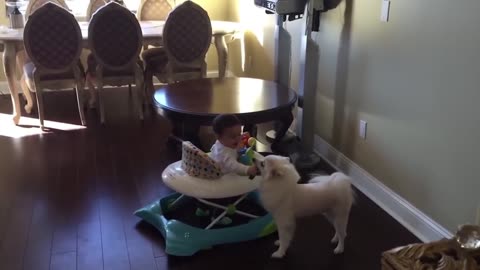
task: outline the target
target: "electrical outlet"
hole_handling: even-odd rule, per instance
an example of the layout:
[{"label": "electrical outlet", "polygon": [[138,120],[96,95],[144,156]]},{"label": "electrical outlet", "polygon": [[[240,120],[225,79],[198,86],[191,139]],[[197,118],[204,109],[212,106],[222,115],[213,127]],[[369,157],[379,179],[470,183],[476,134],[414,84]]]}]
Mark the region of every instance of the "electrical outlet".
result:
[{"label": "electrical outlet", "polygon": [[383,0],[382,2],[381,13],[380,20],[383,22],[388,22],[389,18],[390,6],[390,1],[386,0]]},{"label": "electrical outlet", "polygon": [[367,126],[367,122],[364,120],[360,120],[359,127],[359,136],[363,139],[365,140],[366,138]]}]

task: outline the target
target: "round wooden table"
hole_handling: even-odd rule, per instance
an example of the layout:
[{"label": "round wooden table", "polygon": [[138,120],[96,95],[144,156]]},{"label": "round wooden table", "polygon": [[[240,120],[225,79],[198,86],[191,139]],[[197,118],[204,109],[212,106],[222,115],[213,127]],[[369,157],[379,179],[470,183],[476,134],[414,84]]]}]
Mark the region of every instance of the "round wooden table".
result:
[{"label": "round wooden table", "polygon": [[174,125],[174,135],[185,139],[186,133],[195,134],[201,125],[210,125],[215,117],[220,114],[236,114],[249,131],[253,125],[271,121],[279,122],[275,143],[281,140],[291,124],[293,120],[292,110],[297,100],[297,94],[291,89],[271,81],[249,78],[205,78],[203,79],[189,80],[165,86],[157,90],[154,95],[154,101],[159,113],[171,120]]}]

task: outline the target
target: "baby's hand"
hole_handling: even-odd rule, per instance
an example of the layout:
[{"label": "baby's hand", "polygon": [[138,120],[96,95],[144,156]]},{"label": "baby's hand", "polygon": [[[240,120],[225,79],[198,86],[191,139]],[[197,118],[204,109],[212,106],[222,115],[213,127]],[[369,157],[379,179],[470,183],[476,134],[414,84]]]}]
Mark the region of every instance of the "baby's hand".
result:
[{"label": "baby's hand", "polygon": [[250,176],[256,176],[257,172],[257,167],[254,165],[253,165],[249,167],[247,173]]}]

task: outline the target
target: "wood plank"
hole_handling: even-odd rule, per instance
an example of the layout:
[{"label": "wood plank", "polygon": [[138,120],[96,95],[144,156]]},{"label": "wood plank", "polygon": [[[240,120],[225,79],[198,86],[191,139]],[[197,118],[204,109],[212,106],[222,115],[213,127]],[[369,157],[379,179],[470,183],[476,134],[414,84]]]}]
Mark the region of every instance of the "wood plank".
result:
[{"label": "wood plank", "polygon": [[117,270],[130,269],[130,263],[124,229],[122,219],[122,213],[120,207],[121,199],[115,196],[115,190],[118,183],[115,178],[114,173],[114,164],[113,160],[115,157],[111,155],[111,145],[108,138],[101,137],[100,143],[96,150],[98,154],[97,159],[98,178],[97,179],[102,190],[99,199],[100,219],[102,239],[103,258],[105,270]]},{"label": "wood plank", "polygon": [[35,172],[35,177],[31,179],[36,191],[34,198],[34,205],[32,222],[25,252],[24,265],[24,269],[41,270],[50,270],[52,241],[55,223],[54,206],[52,199],[54,195],[53,186],[59,176],[59,161],[62,156],[62,152],[56,136],[50,136],[40,139],[29,146],[29,150],[34,150],[36,145],[39,147],[31,155],[35,155],[35,162],[30,163],[30,170]]},{"label": "wood plank", "polygon": [[[6,228],[8,224],[8,220],[10,216],[10,210],[13,205],[13,197],[17,191],[17,187],[12,179],[17,179],[19,173],[15,165],[20,161],[16,161],[15,158],[10,157],[6,154],[5,155],[1,154],[0,157],[0,247],[6,234]],[[0,137],[0,143],[3,154],[4,153],[14,153],[13,141],[14,140],[10,138]]]},{"label": "wood plank", "polygon": [[75,252],[57,253],[52,255],[50,270],[75,270],[76,268],[76,250]]},{"label": "wood plank", "polygon": [[[13,167],[16,169],[15,176],[6,181],[11,181],[10,185],[15,185],[12,196],[13,200],[11,206],[8,211],[7,217],[5,220],[4,235],[2,243],[0,245],[0,261],[5,269],[22,269],[26,244],[27,244],[30,227],[32,222],[33,206],[33,189],[29,182],[33,179],[33,175],[30,170],[22,169],[18,165]],[[26,146],[32,142],[32,138],[23,138],[16,142],[14,149],[15,153],[14,159],[24,165],[32,162],[28,147],[19,147],[22,143]]]},{"label": "wood plank", "polygon": [[78,231],[77,238],[78,236],[77,263],[77,269],[80,270],[103,269],[102,243],[100,221],[98,220],[87,223],[82,223],[78,225]]},{"label": "wood plank", "polygon": [[[137,192],[142,206],[151,203],[172,192],[170,189],[165,187],[162,182],[161,177],[164,168],[171,158],[169,155],[160,155],[155,151],[148,151],[152,148],[157,149],[165,149],[165,143],[160,140],[153,140],[150,138],[146,138],[141,140],[133,155],[130,155],[130,167],[135,177],[135,183]],[[159,231],[152,226],[144,222],[136,225],[138,233],[142,234],[144,238],[149,239],[152,246],[154,257],[161,257],[166,256],[165,249],[165,242]]]},{"label": "wood plank", "polygon": [[37,201],[34,208],[34,212],[32,220],[32,224],[34,224],[31,228],[29,234],[27,246],[25,252],[24,269],[41,270],[48,270],[50,267],[51,251],[51,247],[54,225],[51,210],[43,203]]},{"label": "wood plank", "polygon": [[16,196],[15,200],[7,221],[7,225],[5,231],[5,236],[1,246],[0,247],[0,261],[3,269],[15,270],[23,268],[23,264],[24,252],[27,240],[32,217],[32,199],[30,195],[19,192]]},{"label": "wood plank", "polygon": [[130,269],[130,263],[122,220],[121,215],[115,201],[111,198],[102,198],[100,201],[100,217],[102,240],[103,258],[105,270],[117,270]]},{"label": "wood plank", "polygon": [[100,217],[96,188],[96,170],[95,165],[96,157],[96,141],[94,132],[87,131],[82,133],[78,140],[79,148],[84,151],[84,155],[80,155],[77,168],[77,184],[78,190],[77,206],[79,213],[77,231],[77,270],[103,269],[103,256]]},{"label": "wood plank", "polygon": [[[62,254],[65,253],[77,252],[77,246],[76,197],[77,157],[77,151],[75,142],[76,136],[74,133],[58,134],[59,145],[62,145],[62,151],[63,153],[59,165],[59,175],[53,188],[55,191],[55,195],[53,199],[56,205],[54,213],[55,215],[55,224],[52,245],[52,256],[58,253]],[[72,257],[68,256],[61,259],[65,260]]]},{"label": "wood plank", "polygon": [[138,220],[132,213],[141,206],[138,195],[136,191],[135,178],[132,172],[133,167],[132,160],[138,156],[138,148],[134,147],[129,147],[123,148],[120,146],[126,146],[129,140],[136,140],[141,138],[135,138],[136,134],[125,134],[121,136],[117,136],[115,140],[112,140],[114,161],[115,162],[114,171],[115,177],[117,181],[117,195],[122,201],[121,207],[123,223],[129,256],[131,268],[137,270],[143,269],[148,270],[154,270],[156,267],[151,243],[135,230]]},{"label": "wood plank", "polygon": [[168,258],[164,257],[157,257],[156,260],[157,270],[165,270],[169,269],[168,264]]}]

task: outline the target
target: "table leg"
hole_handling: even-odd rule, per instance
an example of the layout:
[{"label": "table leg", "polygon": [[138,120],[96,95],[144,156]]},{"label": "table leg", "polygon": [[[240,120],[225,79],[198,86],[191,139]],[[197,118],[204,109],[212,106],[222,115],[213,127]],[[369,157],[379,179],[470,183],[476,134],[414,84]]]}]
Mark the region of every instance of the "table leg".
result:
[{"label": "table leg", "polygon": [[20,88],[22,89],[24,98],[26,99],[26,104],[24,107],[27,114],[31,114],[34,105],[34,101],[32,97],[32,94],[29,87],[27,83],[27,79],[25,73],[23,73],[23,66],[26,62],[27,60],[27,56],[25,51],[24,50],[20,51],[17,50],[16,57],[16,64],[22,71],[22,75],[20,81]]},{"label": "table leg", "polygon": [[27,114],[31,114],[34,104],[34,99],[33,101],[32,95],[24,77],[24,75],[23,74],[20,82],[24,97],[25,97],[27,103],[26,104],[24,107]]},{"label": "table leg", "polygon": [[203,150],[207,150],[202,147],[199,135],[200,125],[190,122],[188,122],[183,124],[183,139],[186,140],[191,141],[194,145]]},{"label": "table leg", "polygon": [[228,54],[227,46],[226,44],[225,35],[215,35],[214,38],[214,42],[216,47],[218,58],[218,62],[219,78],[224,78],[226,73]]},{"label": "table leg", "polygon": [[273,141],[272,146],[280,142],[283,138],[288,130],[294,119],[293,114],[291,110],[287,112],[283,113],[281,119],[276,122],[276,129],[275,127],[276,134],[274,142]]},{"label": "table leg", "polygon": [[16,67],[16,47],[14,42],[5,42],[5,47],[3,55],[3,62],[5,75],[7,80],[11,97],[13,108],[13,120],[14,124],[18,125],[21,115],[21,111],[20,102],[17,90],[16,81],[15,71]]},{"label": "table leg", "polygon": [[178,138],[179,139],[183,141],[189,141],[200,149],[204,150],[206,149],[202,149],[201,140],[200,142],[199,133],[200,125],[190,122],[177,121],[177,122],[172,123],[173,127],[172,133],[175,138],[171,138],[171,142],[179,142]]}]

